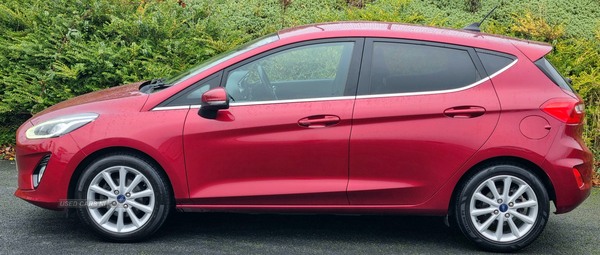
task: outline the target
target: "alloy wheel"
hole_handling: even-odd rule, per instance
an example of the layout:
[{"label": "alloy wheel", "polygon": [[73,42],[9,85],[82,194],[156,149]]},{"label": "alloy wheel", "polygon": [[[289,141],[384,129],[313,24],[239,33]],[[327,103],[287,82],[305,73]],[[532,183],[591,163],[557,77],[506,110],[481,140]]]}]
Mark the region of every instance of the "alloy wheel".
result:
[{"label": "alloy wheel", "polygon": [[140,228],[148,222],[154,210],[155,198],[155,192],[149,180],[140,172],[130,167],[124,166],[112,166],[101,171],[94,177],[87,190],[87,201],[96,201],[98,205],[88,205],[87,209],[92,219],[102,228],[108,231],[116,233],[126,233],[134,231]]},{"label": "alloy wheel", "polygon": [[493,241],[502,243],[511,242],[527,235],[534,225],[538,215],[538,209],[539,205],[535,192],[529,184],[518,177],[507,175],[500,175],[491,177],[480,184],[471,197],[469,214],[472,222],[478,232],[486,238]]}]

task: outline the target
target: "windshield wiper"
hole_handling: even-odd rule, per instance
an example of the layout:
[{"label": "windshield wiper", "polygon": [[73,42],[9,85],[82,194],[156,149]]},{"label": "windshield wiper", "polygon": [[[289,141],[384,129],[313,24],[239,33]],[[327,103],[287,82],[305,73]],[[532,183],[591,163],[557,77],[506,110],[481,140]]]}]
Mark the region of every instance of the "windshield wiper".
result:
[{"label": "windshield wiper", "polygon": [[168,78],[160,78],[158,79],[153,79],[146,87],[146,91],[150,93],[152,93],[154,90],[164,88],[169,87],[173,84],[168,84],[163,82]]}]

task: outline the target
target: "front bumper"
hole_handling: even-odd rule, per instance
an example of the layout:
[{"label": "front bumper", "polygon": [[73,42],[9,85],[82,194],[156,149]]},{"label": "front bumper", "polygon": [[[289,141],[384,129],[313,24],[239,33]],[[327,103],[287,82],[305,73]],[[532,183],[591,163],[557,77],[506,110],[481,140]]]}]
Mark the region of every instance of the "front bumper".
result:
[{"label": "front bumper", "polygon": [[[69,134],[55,138],[30,140],[25,137],[25,132],[32,124],[27,122],[18,129],[17,136],[16,157],[18,169],[18,188],[14,194],[18,197],[40,207],[55,210],[61,210],[58,206],[60,200],[67,198],[71,177],[77,166],[77,162],[80,162],[85,156],[71,136]],[[51,156],[43,176],[37,188],[34,188],[32,177],[35,169],[42,157],[51,153]]]}]

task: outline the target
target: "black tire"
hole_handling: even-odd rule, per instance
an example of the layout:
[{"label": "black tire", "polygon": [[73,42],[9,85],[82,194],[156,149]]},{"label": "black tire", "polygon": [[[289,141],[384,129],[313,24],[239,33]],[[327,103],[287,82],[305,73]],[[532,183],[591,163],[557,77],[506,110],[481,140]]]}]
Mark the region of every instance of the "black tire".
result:
[{"label": "black tire", "polygon": [[[74,195],[75,199],[87,199],[87,193],[93,179],[104,170],[113,167],[118,167],[122,166],[135,170],[144,176],[151,186],[154,193],[154,206],[148,208],[153,208],[144,224],[132,231],[125,233],[119,233],[115,231],[110,231],[95,221],[87,207],[76,209],[78,215],[82,222],[95,234],[105,240],[113,242],[135,242],[147,238],[158,230],[167,218],[174,205],[174,200],[172,194],[171,187],[167,177],[161,172],[157,166],[144,158],[135,154],[127,153],[113,153],[98,159],[91,163],[83,172],[78,181]],[[126,202],[118,205],[119,206],[125,206]],[[136,207],[131,206],[131,211]],[[136,202],[134,200],[129,202]]]},{"label": "black tire", "polygon": [[[519,250],[531,244],[541,233],[545,227],[549,216],[549,197],[543,184],[537,176],[522,166],[510,163],[485,166],[466,181],[457,194],[454,211],[455,219],[460,230],[468,239],[481,248],[495,252],[511,252]],[[489,181],[503,183],[512,183],[508,181],[500,181],[510,175],[512,181],[515,177],[526,183],[537,199],[537,210],[528,208],[524,210],[520,209],[509,208],[506,202],[497,206],[498,210],[494,210],[496,207],[477,199],[471,200],[480,187],[479,194],[488,193],[487,197],[495,197],[488,185],[483,184]],[[502,230],[495,232],[501,235],[500,241],[491,239],[489,230],[500,225],[498,220],[491,219],[491,217],[503,217]],[[513,210],[519,210],[536,217],[532,224],[528,224],[516,217]],[[514,226],[520,223],[530,226],[528,230],[518,236],[514,234],[512,227],[509,223],[509,218]],[[471,205],[479,205],[473,210],[490,208],[493,212],[479,216],[471,216]],[[519,201],[530,199],[528,193],[519,197],[526,197]],[[491,225],[484,228],[486,220],[490,219]],[[504,194],[504,188],[497,188],[499,194]],[[482,232],[476,228],[475,224],[481,224]],[[503,241],[504,237],[503,233],[507,233],[507,238]],[[509,196],[514,190],[511,185]],[[516,202],[510,206],[518,206]],[[490,199],[496,202],[500,200]],[[517,238],[512,240],[509,238]]]}]

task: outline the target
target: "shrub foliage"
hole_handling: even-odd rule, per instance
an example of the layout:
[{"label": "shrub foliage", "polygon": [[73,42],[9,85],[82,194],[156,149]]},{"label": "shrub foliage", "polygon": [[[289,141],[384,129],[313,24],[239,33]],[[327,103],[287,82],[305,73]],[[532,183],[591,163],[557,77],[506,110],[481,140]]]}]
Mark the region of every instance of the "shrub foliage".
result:
[{"label": "shrub foliage", "polygon": [[499,8],[491,15],[483,26],[485,32],[511,36],[551,43],[555,48],[547,57],[564,75],[573,79],[573,86],[585,100],[587,109],[585,140],[598,158],[600,154],[600,16],[600,2],[591,0],[570,0],[476,1],[454,0],[364,0],[208,0],[204,1],[176,0],[5,0],[0,3],[0,124],[0,144],[14,143],[14,133],[18,125],[36,112],[61,101],[89,92],[136,81],[169,76],[242,43],[283,28],[317,22],[348,20],[367,20],[400,22],[460,28],[479,20],[497,4]]}]

